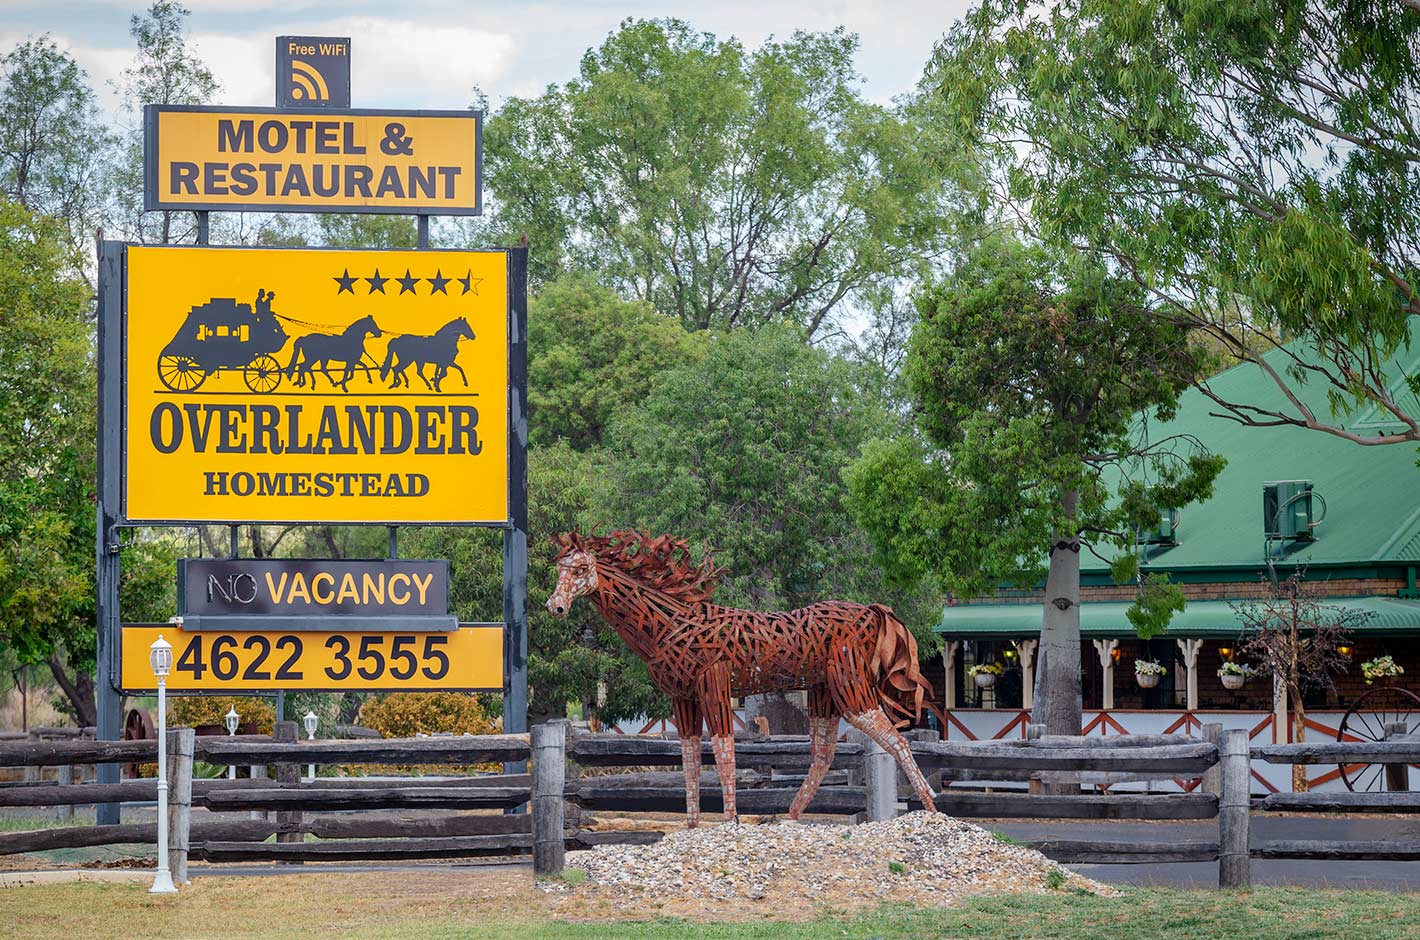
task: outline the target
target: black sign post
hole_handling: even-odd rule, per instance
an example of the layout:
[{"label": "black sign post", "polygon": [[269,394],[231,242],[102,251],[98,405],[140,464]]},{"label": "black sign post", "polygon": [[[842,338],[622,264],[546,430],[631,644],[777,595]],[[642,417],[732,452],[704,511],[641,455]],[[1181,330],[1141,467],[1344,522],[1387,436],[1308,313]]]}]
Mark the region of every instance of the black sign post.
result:
[{"label": "black sign post", "polygon": [[351,45],[349,37],[280,36],[276,40],[276,107],[284,107],[347,109],[351,107]]}]

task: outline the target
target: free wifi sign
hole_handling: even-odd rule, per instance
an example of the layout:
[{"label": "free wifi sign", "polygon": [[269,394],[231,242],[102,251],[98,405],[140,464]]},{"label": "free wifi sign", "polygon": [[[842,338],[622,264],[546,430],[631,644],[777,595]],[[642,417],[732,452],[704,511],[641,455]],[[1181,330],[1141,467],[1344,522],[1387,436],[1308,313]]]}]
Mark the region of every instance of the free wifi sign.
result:
[{"label": "free wifi sign", "polygon": [[349,37],[321,37],[284,36],[276,38],[276,107],[323,107],[344,109],[350,107],[351,46]]}]

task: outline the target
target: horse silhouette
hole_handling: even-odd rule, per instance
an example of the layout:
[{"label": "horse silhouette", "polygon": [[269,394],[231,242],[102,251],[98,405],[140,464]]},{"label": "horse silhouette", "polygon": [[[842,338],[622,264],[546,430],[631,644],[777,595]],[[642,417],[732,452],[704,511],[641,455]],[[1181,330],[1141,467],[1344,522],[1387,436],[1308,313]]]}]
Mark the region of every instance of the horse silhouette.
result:
[{"label": "horse silhouette", "polygon": [[[455,362],[458,350],[457,343],[460,338],[475,339],[474,334],[466,318],[459,318],[446,324],[431,336],[407,334],[391,340],[388,345],[386,358],[380,369],[380,376],[383,381],[393,372],[394,378],[391,388],[411,385],[406,373],[410,365],[414,365],[416,373],[426,386],[437,392],[441,390],[441,382],[451,368],[458,371],[466,387],[469,383],[463,369]],[[427,363],[435,366],[431,381],[422,370]]]},{"label": "horse silhouette", "polygon": [[[340,334],[312,333],[294,340],[292,357],[286,369],[286,376],[294,378],[296,387],[304,387],[306,378],[310,377],[312,390],[315,388],[314,370],[319,367],[333,386],[348,392],[348,383],[357,368],[364,369],[368,382],[373,382],[369,366],[363,362],[365,340],[367,336],[379,337],[383,335],[371,316],[365,316],[353,323]],[[332,362],[344,363],[344,375],[338,383],[331,375],[329,367]]]}]

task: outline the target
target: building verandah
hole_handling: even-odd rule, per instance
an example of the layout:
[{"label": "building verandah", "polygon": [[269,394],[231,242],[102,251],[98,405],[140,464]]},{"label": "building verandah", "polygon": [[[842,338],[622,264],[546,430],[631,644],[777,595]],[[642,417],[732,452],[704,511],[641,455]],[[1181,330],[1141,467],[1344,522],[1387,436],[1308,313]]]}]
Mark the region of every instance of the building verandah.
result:
[{"label": "building verandah", "polygon": [[[1230,602],[1222,600],[1190,600],[1185,611],[1176,616],[1167,634],[1145,641],[1135,636],[1123,612],[1129,605],[1122,601],[1086,601],[1081,604],[1081,672],[1085,735],[1199,733],[1205,723],[1244,729],[1256,744],[1290,742],[1294,736],[1285,693],[1267,676],[1250,677],[1239,689],[1226,689],[1218,673],[1225,662],[1236,661],[1240,624]],[[944,739],[981,740],[1025,737],[1031,709],[1035,659],[1041,619],[1040,601],[1011,603],[967,603],[947,607],[937,628],[944,640],[940,667],[926,671],[946,703]],[[1307,697],[1307,740],[1335,740],[1342,718],[1369,688],[1361,677],[1360,662],[1391,654],[1408,676],[1420,676],[1420,601],[1391,595],[1327,598],[1326,604],[1364,612],[1369,619],[1342,651],[1355,666],[1336,678],[1334,690],[1319,689]],[[1269,765],[1255,769],[1258,785],[1266,790],[1290,789],[1289,769]],[[1166,670],[1155,688],[1143,689],[1135,679],[1135,660],[1157,660]],[[999,663],[1002,672],[987,688],[979,687],[969,674],[973,664]],[[1336,767],[1318,766],[1308,771],[1312,787],[1341,786]]]}]

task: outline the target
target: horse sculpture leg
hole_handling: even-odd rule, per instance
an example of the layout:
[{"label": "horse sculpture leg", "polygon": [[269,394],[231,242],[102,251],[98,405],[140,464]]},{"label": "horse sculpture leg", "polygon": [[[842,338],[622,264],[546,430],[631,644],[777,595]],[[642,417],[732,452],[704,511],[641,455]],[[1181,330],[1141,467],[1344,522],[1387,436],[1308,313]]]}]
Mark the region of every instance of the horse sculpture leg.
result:
[{"label": "horse sculpture leg", "polygon": [[808,806],[819,788],[824,777],[831,766],[836,748],[839,719],[833,710],[831,698],[827,686],[819,686],[808,689],[808,704],[810,731],[811,765],[789,811],[789,819],[797,819]]},{"label": "horse sculpture leg", "polygon": [[894,757],[913,787],[916,794],[929,812],[937,812],[930,788],[912,756],[909,742],[899,733],[880,706],[859,713],[845,715],[845,720],[872,739]]},{"label": "horse sculpture leg", "polygon": [[728,665],[720,663],[707,668],[697,679],[697,691],[700,697],[700,705],[711,734],[712,746],[719,776],[726,819],[733,822],[738,820],[735,789],[736,767],[733,733],[733,714],[730,703],[730,678]]},{"label": "horse sculpture leg", "polygon": [[673,702],[673,718],[681,743],[683,770],[685,775],[687,828],[698,827],[700,810],[699,788],[702,760],[701,751],[702,745],[701,732],[702,718],[698,701],[688,698],[675,698]]}]

